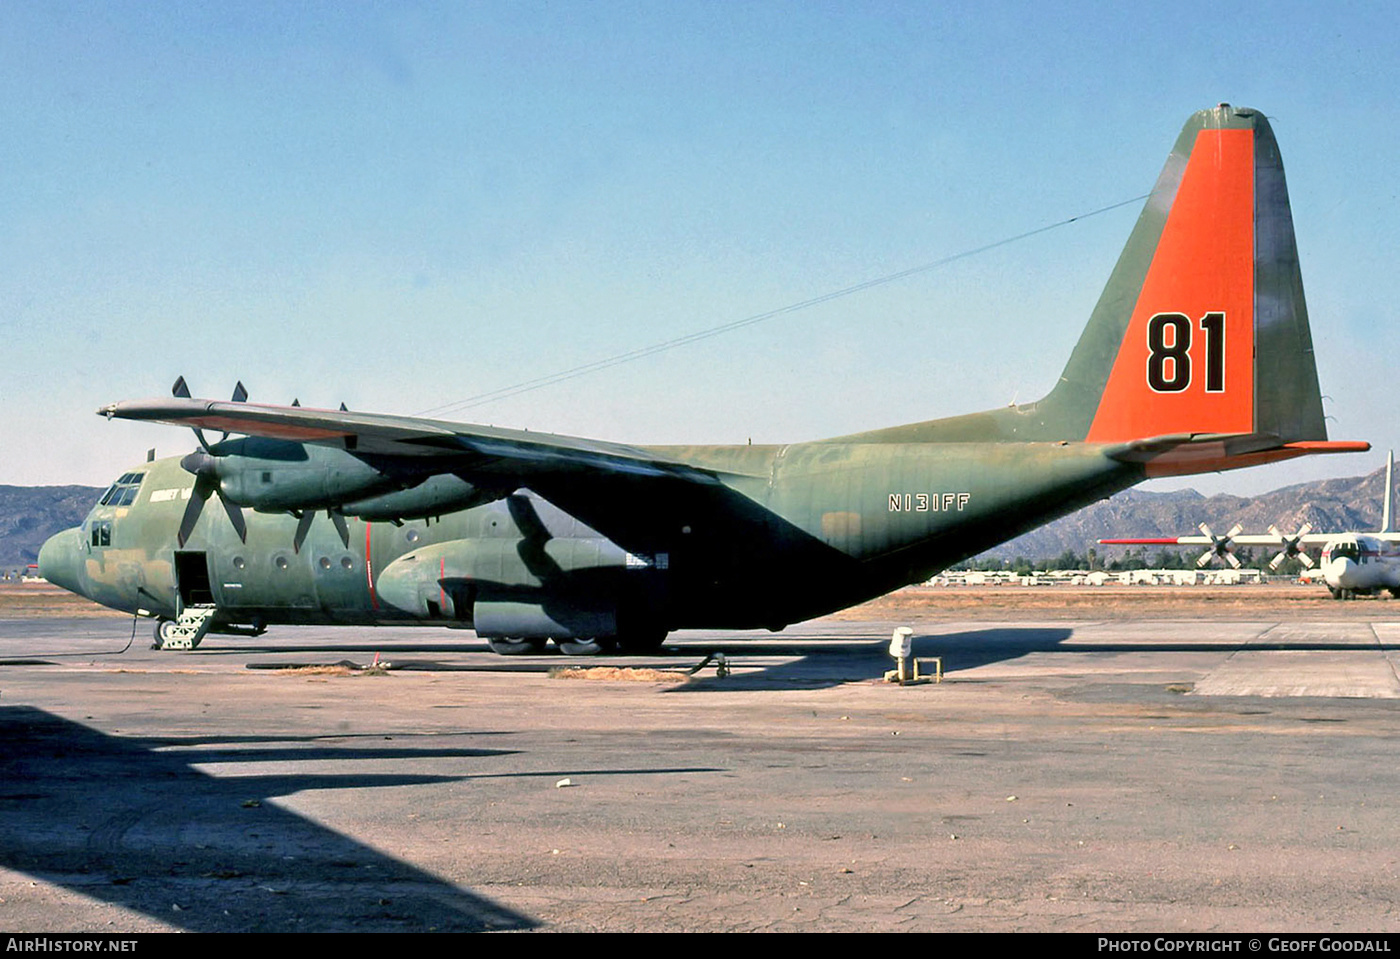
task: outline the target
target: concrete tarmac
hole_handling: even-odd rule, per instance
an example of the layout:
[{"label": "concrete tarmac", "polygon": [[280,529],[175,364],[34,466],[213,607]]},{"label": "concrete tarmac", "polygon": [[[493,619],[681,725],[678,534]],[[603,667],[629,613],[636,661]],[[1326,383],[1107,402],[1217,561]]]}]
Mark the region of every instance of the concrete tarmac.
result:
[{"label": "concrete tarmac", "polygon": [[[495,657],[469,631],[282,628],[256,639],[211,636],[193,653],[153,652],[145,620],[124,653],[132,621],[113,618],[0,620],[0,929],[11,931],[473,930],[731,930],[1400,931],[1399,624],[1380,603],[1335,621],[1270,618],[1154,619],[915,619],[915,653],[944,656],[946,683],[901,688],[880,682],[890,630],[902,621],[822,620],[778,634],[680,633],[662,654],[637,660]],[[550,667],[617,665],[686,669],[718,650],[735,666],[730,677],[551,679]],[[387,671],[265,668],[373,662],[378,654]]]}]

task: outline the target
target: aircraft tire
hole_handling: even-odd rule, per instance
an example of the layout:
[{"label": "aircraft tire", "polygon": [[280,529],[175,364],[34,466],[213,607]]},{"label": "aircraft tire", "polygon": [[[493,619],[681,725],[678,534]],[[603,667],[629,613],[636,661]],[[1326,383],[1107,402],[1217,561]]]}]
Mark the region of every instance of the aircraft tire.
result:
[{"label": "aircraft tire", "polygon": [[156,620],[153,631],[156,648],[164,648],[166,644],[174,640],[176,625],[175,621],[166,617],[161,617]]},{"label": "aircraft tire", "polygon": [[613,644],[606,638],[596,638],[554,639],[555,644],[563,654],[571,656],[595,656],[611,651]]},{"label": "aircraft tire", "polygon": [[667,630],[659,629],[635,630],[619,635],[616,640],[619,651],[626,655],[643,655],[657,652],[663,646],[668,635]]},{"label": "aircraft tire", "polygon": [[486,641],[493,652],[502,655],[539,655],[545,653],[547,641],[543,639],[527,638],[487,637]]}]

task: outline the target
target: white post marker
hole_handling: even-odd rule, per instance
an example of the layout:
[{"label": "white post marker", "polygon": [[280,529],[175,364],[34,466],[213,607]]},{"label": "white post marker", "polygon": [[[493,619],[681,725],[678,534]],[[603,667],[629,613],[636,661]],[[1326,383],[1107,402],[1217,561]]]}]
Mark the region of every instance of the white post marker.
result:
[{"label": "white post marker", "polygon": [[931,664],[935,670],[933,682],[942,683],[942,657],[931,657],[922,660],[912,657],[912,630],[908,627],[898,627],[893,632],[889,648],[890,655],[896,660],[897,668],[885,672],[884,679],[888,682],[896,682],[902,685],[924,684],[930,680],[920,675],[920,663]]},{"label": "white post marker", "polygon": [[894,629],[889,649],[890,654],[897,662],[897,681],[904,684],[908,679],[906,665],[912,654],[912,628],[902,626]]}]

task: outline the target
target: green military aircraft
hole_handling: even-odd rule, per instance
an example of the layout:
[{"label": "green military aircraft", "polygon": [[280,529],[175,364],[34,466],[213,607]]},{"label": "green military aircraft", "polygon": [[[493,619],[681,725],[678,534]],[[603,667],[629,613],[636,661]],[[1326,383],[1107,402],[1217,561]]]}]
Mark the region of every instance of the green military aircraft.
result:
[{"label": "green military aircraft", "polygon": [[650,652],[678,628],[781,628],[879,596],[1150,477],[1232,469],[1318,453],[1366,450],[1369,444],[1327,441],[1286,185],[1275,137],[1262,113],[1221,104],[1188,120],[1058,383],[1041,401],[819,441],[769,446],[638,446],[400,416],[249,403],[241,384],[229,402],[191,398],[181,378],[171,398],[114,403],[99,414],[193,427],[200,447],[186,457],[148,462],[120,476],[80,527],[52,536],[40,553],[42,575],[109,607],[155,617],[158,646],[190,648],[208,631],[258,633],[273,624],[424,624],[472,628],[499,653],[535,653],[551,640],[565,653]]}]

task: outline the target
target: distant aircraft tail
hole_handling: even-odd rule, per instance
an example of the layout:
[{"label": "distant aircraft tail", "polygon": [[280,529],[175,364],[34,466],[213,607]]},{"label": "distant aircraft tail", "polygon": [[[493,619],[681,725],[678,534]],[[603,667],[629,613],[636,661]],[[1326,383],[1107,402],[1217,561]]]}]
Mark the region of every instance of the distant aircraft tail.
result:
[{"label": "distant aircraft tail", "polygon": [[[1063,438],[1132,446],[1125,456],[1156,464],[1153,474],[1228,468],[1310,453],[1355,450],[1366,444],[1328,444],[1284,172],[1273,132],[1261,112],[1224,105],[1194,114],[1184,127],[1058,384],[1041,402],[1020,409],[1035,414],[1043,431]],[[1223,444],[1203,459],[1206,437],[1218,437]],[[1196,447],[1189,455],[1177,448],[1188,443]]]}]

